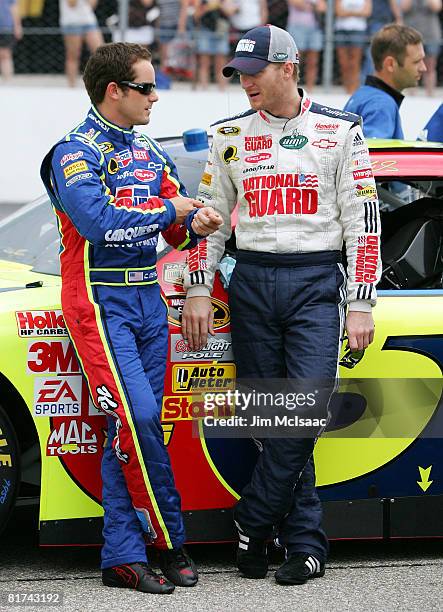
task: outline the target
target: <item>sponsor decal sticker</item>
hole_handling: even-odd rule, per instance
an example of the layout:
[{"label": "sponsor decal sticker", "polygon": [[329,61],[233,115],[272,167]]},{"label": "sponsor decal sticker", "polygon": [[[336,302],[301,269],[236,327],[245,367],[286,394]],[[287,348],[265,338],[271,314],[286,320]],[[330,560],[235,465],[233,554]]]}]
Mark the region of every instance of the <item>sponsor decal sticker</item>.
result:
[{"label": "sponsor decal sticker", "polygon": [[229,146],[223,151],[222,155],[223,161],[227,164],[231,163],[233,161],[239,161],[239,159],[237,155],[237,147],[235,146]]},{"label": "sponsor decal sticker", "polygon": [[228,389],[234,389],[235,385],[236,368],[234,364],[201,365],[199,364],[184,364],[182,365],[173,365],[172,372],[172,391],[175,393],[188,393],[196,390],[201,391],[219,389],[219,390]]},{"label": "sponsor decal sticker", "polygon": [[372,168],[363,168],[365,169],[358,170],[354,170],[353,172],[353,176],[354,180],[360,180],[364,179],[373,178],[373,175]]},{"label": "sponsor decal sticker", "polygon": [[180,263],[167,263],[163,265],[163,281],[170,284],[174,284],[183,285],[183,275],[186,265],[183,261]]},{"label": "sponsor decal sticker", "polygon": [[[116,188],[115,197],[116,198],[115,205],[117,207],[124,207],[129,208],[136,207],[142,204],[146,204],[151,196],[149,185],[128,185]],[[151,208],[158,208],[159,204],[158,200],[152,200],[151,204]]]},{"label": "sponsor decal sticker", "polygon": [[65,179],[67,179],[77,173],[87,171],[89,168],[86,162],[84,161],[80,161],[71,164],[65,168],[63,169]]},{"label": "sponsor decal sticker", "polygon": [[275,52],[273,55],[273,59],[277,62],[281,62],[287,60],[288,58],[288,53],[282,52]]},{"label": "sponsor decal sticker", "polygon": [[[105,234],[105,240],[109,242],[127,242],[139,237],[144,236],[153,232],[159,228],[158,224],[153,224],[148,226],[137,226],[126,228],[119,228],[115,230],[108,230]],[[141,280],[145,280],[143,277]]]},{"label": "sponsor decal sticker", "polygon": [[355,276],[355,281],[358,283],[372,283],[376,282],[377,276],[377,264],[379,257],[379,237],[376,235],[364,235],[358,237],[357,255],[356,259]]},{"label": "sponsor decal sticker", "polygon": [[57,376],[59,377],[48,378],[36,377],[34,380],[34,398],[33,413],[35,417],[48,416],[80,416],[81,412],[82,388],[83,381],[81,376]]},{"label": "sponsor decal sticker", "polygon": [[93,114],[89,112],[88,117],[88,118],[92,120],[94,122],[104,131],[108,132],[109,131],[109,127],[106,124]]},{"label": "sponsor decal sticker", "polygon": [[120,168],[124,168],[128,166],[133,161],[133,157],[131,152],[128,148],[123,150],[115,153],[115,158],[117,161]]},{"label": "sponsor decal sticker", "polygon": [[220,134],[227,136],[236,136],[240,134],[241,132],[241,128],[237,126],[223,126],[217,129],[217,133]]},{"label": "sponsor decal sticker", "polygon": [[142,161],[149,161],[150,157],[147,151],[143,149],[144,150],[139,150],[133,149],[133,156],[135,160]]},{"label": "sponsor decal sticker", "polygon": [[312,142],[312,145],[319,148],[324,149],[329,149],[333,148],[337,145],[337,141],[330,140],[329,138],[322,138],[322,139],[315,141]]},{"label": "sponsor decal sticker", "polygon": [[340,110],[327,107],[321,107],[321,111],[322,111],[329,115],[337,117],[343,117],[347,116],[348,113]]},{"label": "sponsor decal sticker", "polygon": [[202,183],[208,186],[210,186],[212,182],[212,174],[205,172],[204,172],[202,177],[201,180]]},{"label": "sponsor decal sticker", "polygon": [[279,144],[284,148],[292,150],[301,149],[307,144],[308,140],[306,136],[299,134],[294,134],[289,136],[286,136],[280,139]]},{"label": "sponsor decal sticker", "polygon": [[[205,409],[203,400],[193,400],[192,396],[183,395],[181,396],[167,396],[163,398],[163,405],[161,419],[163,421],[180,421],[189,420],[206,417],[208,413]],[[211,409],[211,414],[218,418],[221,417],[231,416],[235,411],[235,407],[227,405],[217,406],[213,412]]]},{"label": "sponsor decal sticker", "polygon": [[230,334],[224,333],[219,333],[214,336],[209,338],[207,343],[201,350],[195,351],[191,351],[188,344],[183,338],[181,334],[171,334],[171,362],[176,363],[182,363],[188,361],[214,361],[233,362],[232,344]]},{"label": "sponsor decal sticker", "polygon": [[76,151],[78,152],[65,154],[61,159],[60,162],[60,166],[64,166],[68,161],[74,161],[80,158],[84,155],[83,151]]},{"label": "sponsor decal sticker", "polygon": [[354,168],[366,167],[366,168],[371,166],[371,162],[368,156],[362,156],[362,157],[355,159],[354,158],[351,162],[351,169]]},{"label": "sponsor decal sticker", "polygon": [[90,173],[84,173],[76,175],[70,179],[65,183],[66,187],[69,187],[75,183],[82,180],[86,180],[92,177],[92,173],[88,172]]},{"label": "sponsor decal sticker", "polygon": [[201,270],[207,270],[207,241],[203,240],[195,247],[188,252],[187,261],[188,267],[190,273],[197,272]]},{"label": "sponsor decal sticker", "polygon": [[236,48],[236,52],[241,51],[249,52],[253,52],[256,42],[256,41],[248,39],[244,38],[246,39],[241,39],[238,43]]},{"label": "sponsor decal sticker", "polygon": [[16,312],[16,317],[18,333],[19,337],[40,336],[68,336],[61,310],[51,311],[41,311],[20,311]]},{"label": "sponsor decal sticker", "polygon": [[60,456],[68,454],[96,454],[98,451],[97,435],[93,432],[91,426],[86,422],[73,419],[62,423],[52,430],[48,438],[46,449],[46,456]]},{"label": "sponsor decal sticker", "polygon": [[116,159],[113,157],[109,160],[108,165],[108,173],[112,175],[118,172],[119,166],[117,159]]},{"label": "sponsor decal sticker", "polygon": [[[169,307],[168,321],[172,324],[179,327],[181,326],[181,317],[186,297],[186,293],[180,293],[167,296],[167,300]],[[227,304],[215,298],[211,298],[211,302],[214,313],[214,319],[213,323],[214,329],[219,329],[227,325],[230,320],[230,312]]]},{"label": "sponsor decal sticker", "polygon": [[259,162],[267,160],[271,158],[273,156],[269,153],[262,153],[255,155],[246,157],[244,161],[248,163],[255,164],[259,163]]},{"label": "sponsor decal sticker", "polygon": [[141,136],[137,136],[136,138],[135,136],[134,142],[136,145],[137,146],[146,150],[150,150],[151,148],[149,143],[145,138]]},{"label": "sponsor decal sticker", "polygon": [[278,215],[291,214],[316,214],[318,207],[318,176],[314,174],[302,174],[283,173],[279,174],[263,175],[248,177],[243,179],[244,196],[249,205],[249,216],[253,217],[277,214]]},{"label": "sponsor decal sticker", "polygon": [[357,132],[353,140],[353,146],[356,147],[360,147],[364,145],[365,143],[364,138],[363,140],[362,136],[358,133]]},{"label": "sponsor decal sticker", "polygon": [[157,173],[151,170],[141,169],[136,169],[134,172],[134,177],[143,182],[150,182],[156,179],[157,177]]},{"label": "sponsor decal sticker", "polygon": [[272,143],[273,143],[271,133],[266,135],[252,136],[245,136],[245,150],[249,152],[255,152],[272,148]]},{"label": "sponsor decal sticker", "polygon": [[357,197],[359,197],[372,198],[377,197],[377,193],[376,188],[372,185],[363,186],[357,183],[356,188],[356,193]]},{"label": "sponsor decal sticker", "polygon": [[256,165],[258,166],[244,168],[242,171],[243,174],[247,174],[252,172],[254,173],[273,170],[275,169],[275,165],[273,164],[266,165],[262,164]]},{"label": "sponsor decal sticker", "polygon": [[97,143],[101,152],[105,155],[114,151],[114,146],[111,142],[105,141],[107,142]]},{"label": "sponsor decal sticker", "polygon": [[337,132],[339,128],[339,124],[335,123],[325,123],[317,122],[314,127],[315,131],[322,133],[333,134]]},{"label": "sponsor decal sticker", "polygon": [[28,345],[27,368],[28,374],[57,373],[80,373],[80,367],[75,353],[74,348],[69,339],[64,339],[60,340],[39,340],[33,341]]}]

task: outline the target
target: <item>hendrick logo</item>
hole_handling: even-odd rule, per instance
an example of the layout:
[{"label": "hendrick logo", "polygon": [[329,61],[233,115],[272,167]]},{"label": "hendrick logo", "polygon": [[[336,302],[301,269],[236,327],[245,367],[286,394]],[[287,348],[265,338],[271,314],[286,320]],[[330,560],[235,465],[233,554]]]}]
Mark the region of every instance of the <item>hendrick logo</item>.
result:
[{"label": "hendrick logo", "polygon": [[294,134],[296,135],[286,136],[280,139],[279,144],[284,148],[293,150],[294,149],[300,149],[304,147],[308,142],[308,138],[302,135]]}]

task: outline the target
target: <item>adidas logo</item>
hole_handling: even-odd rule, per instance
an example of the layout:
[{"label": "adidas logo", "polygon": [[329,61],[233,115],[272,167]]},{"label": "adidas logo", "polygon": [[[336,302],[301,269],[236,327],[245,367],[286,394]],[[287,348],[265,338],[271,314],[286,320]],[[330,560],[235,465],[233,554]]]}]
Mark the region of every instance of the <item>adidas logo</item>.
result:
[{"label": "adidas logo", "polygon": [[353,143],[355,145],[359,145],[364,143],[363,138],[357,133],[354,138]]},{"label": "adidas logo", "polygon": [[309,556],[305,561],[305,565],[306,565],[308,569],[310,574],[313,575],[320,572],[320,563],[315,557],[311,556]]}]

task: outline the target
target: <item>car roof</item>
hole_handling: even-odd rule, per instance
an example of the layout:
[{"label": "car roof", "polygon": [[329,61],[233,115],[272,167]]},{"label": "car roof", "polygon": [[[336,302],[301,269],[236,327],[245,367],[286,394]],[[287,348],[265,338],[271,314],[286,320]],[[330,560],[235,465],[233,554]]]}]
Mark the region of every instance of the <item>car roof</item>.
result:
[{"label": "car roof", "polygon": [[443,177],[443,143],[431,142],[378,139],[368,139],[368,143],[373,171],[376,178],[393,178],[397,174],[403,178],[432,179]]}]

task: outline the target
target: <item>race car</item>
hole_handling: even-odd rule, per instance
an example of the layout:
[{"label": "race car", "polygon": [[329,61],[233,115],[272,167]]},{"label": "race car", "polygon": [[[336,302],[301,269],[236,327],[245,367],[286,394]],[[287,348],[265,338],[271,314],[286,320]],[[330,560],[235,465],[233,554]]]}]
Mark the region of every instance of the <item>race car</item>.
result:
[{"label": "race car", "polygon": [[[332,401],[332,419],[316,447],[317,482],[324,505],[326,531],[330,538],[381,538],[443,536],[443,454],[441,448],[443,421],[441,406],[443,353],[443,148],[437,144],[378,140],[370,142],[371,168],[363,171],[375,174],[381,211],[383,273],[375,315],[376,340],[364,354],[356,356],[343,347],[340,388]],[[100,461],[107,434],[105,416],[92,404],[64,323],[60,307],[59,242],[56,221],[45,196],[0,223],[0,530],[16,504],[39,504],[39,537],[41,545],[100,544],[102,523]],[[215,438],[201,417],[200,393],[213,389],[224,392],[235,387],[235,374],[230,335],[230,313],[223,276],[217,274],[213,296],[215,334],[201,351],[191,351],[181,335],[181,313],[185,298],[182,277],[186,255],[163,245],[158,252],[158,274],[169,308],[169,353],[162,413],[164,435],[182,502],[188,538],[192,543],[235,540],[231,511],[257,460],[257,446],[250,437]],[[195,194],[208,151],[188,152],[180,138],[168,138],[162,143],[174,160],[190,194]],[[226,257],[235,260],[235,239],[226,244]],[[364,181],[364,172],[356,166],[355,179]]]}]

